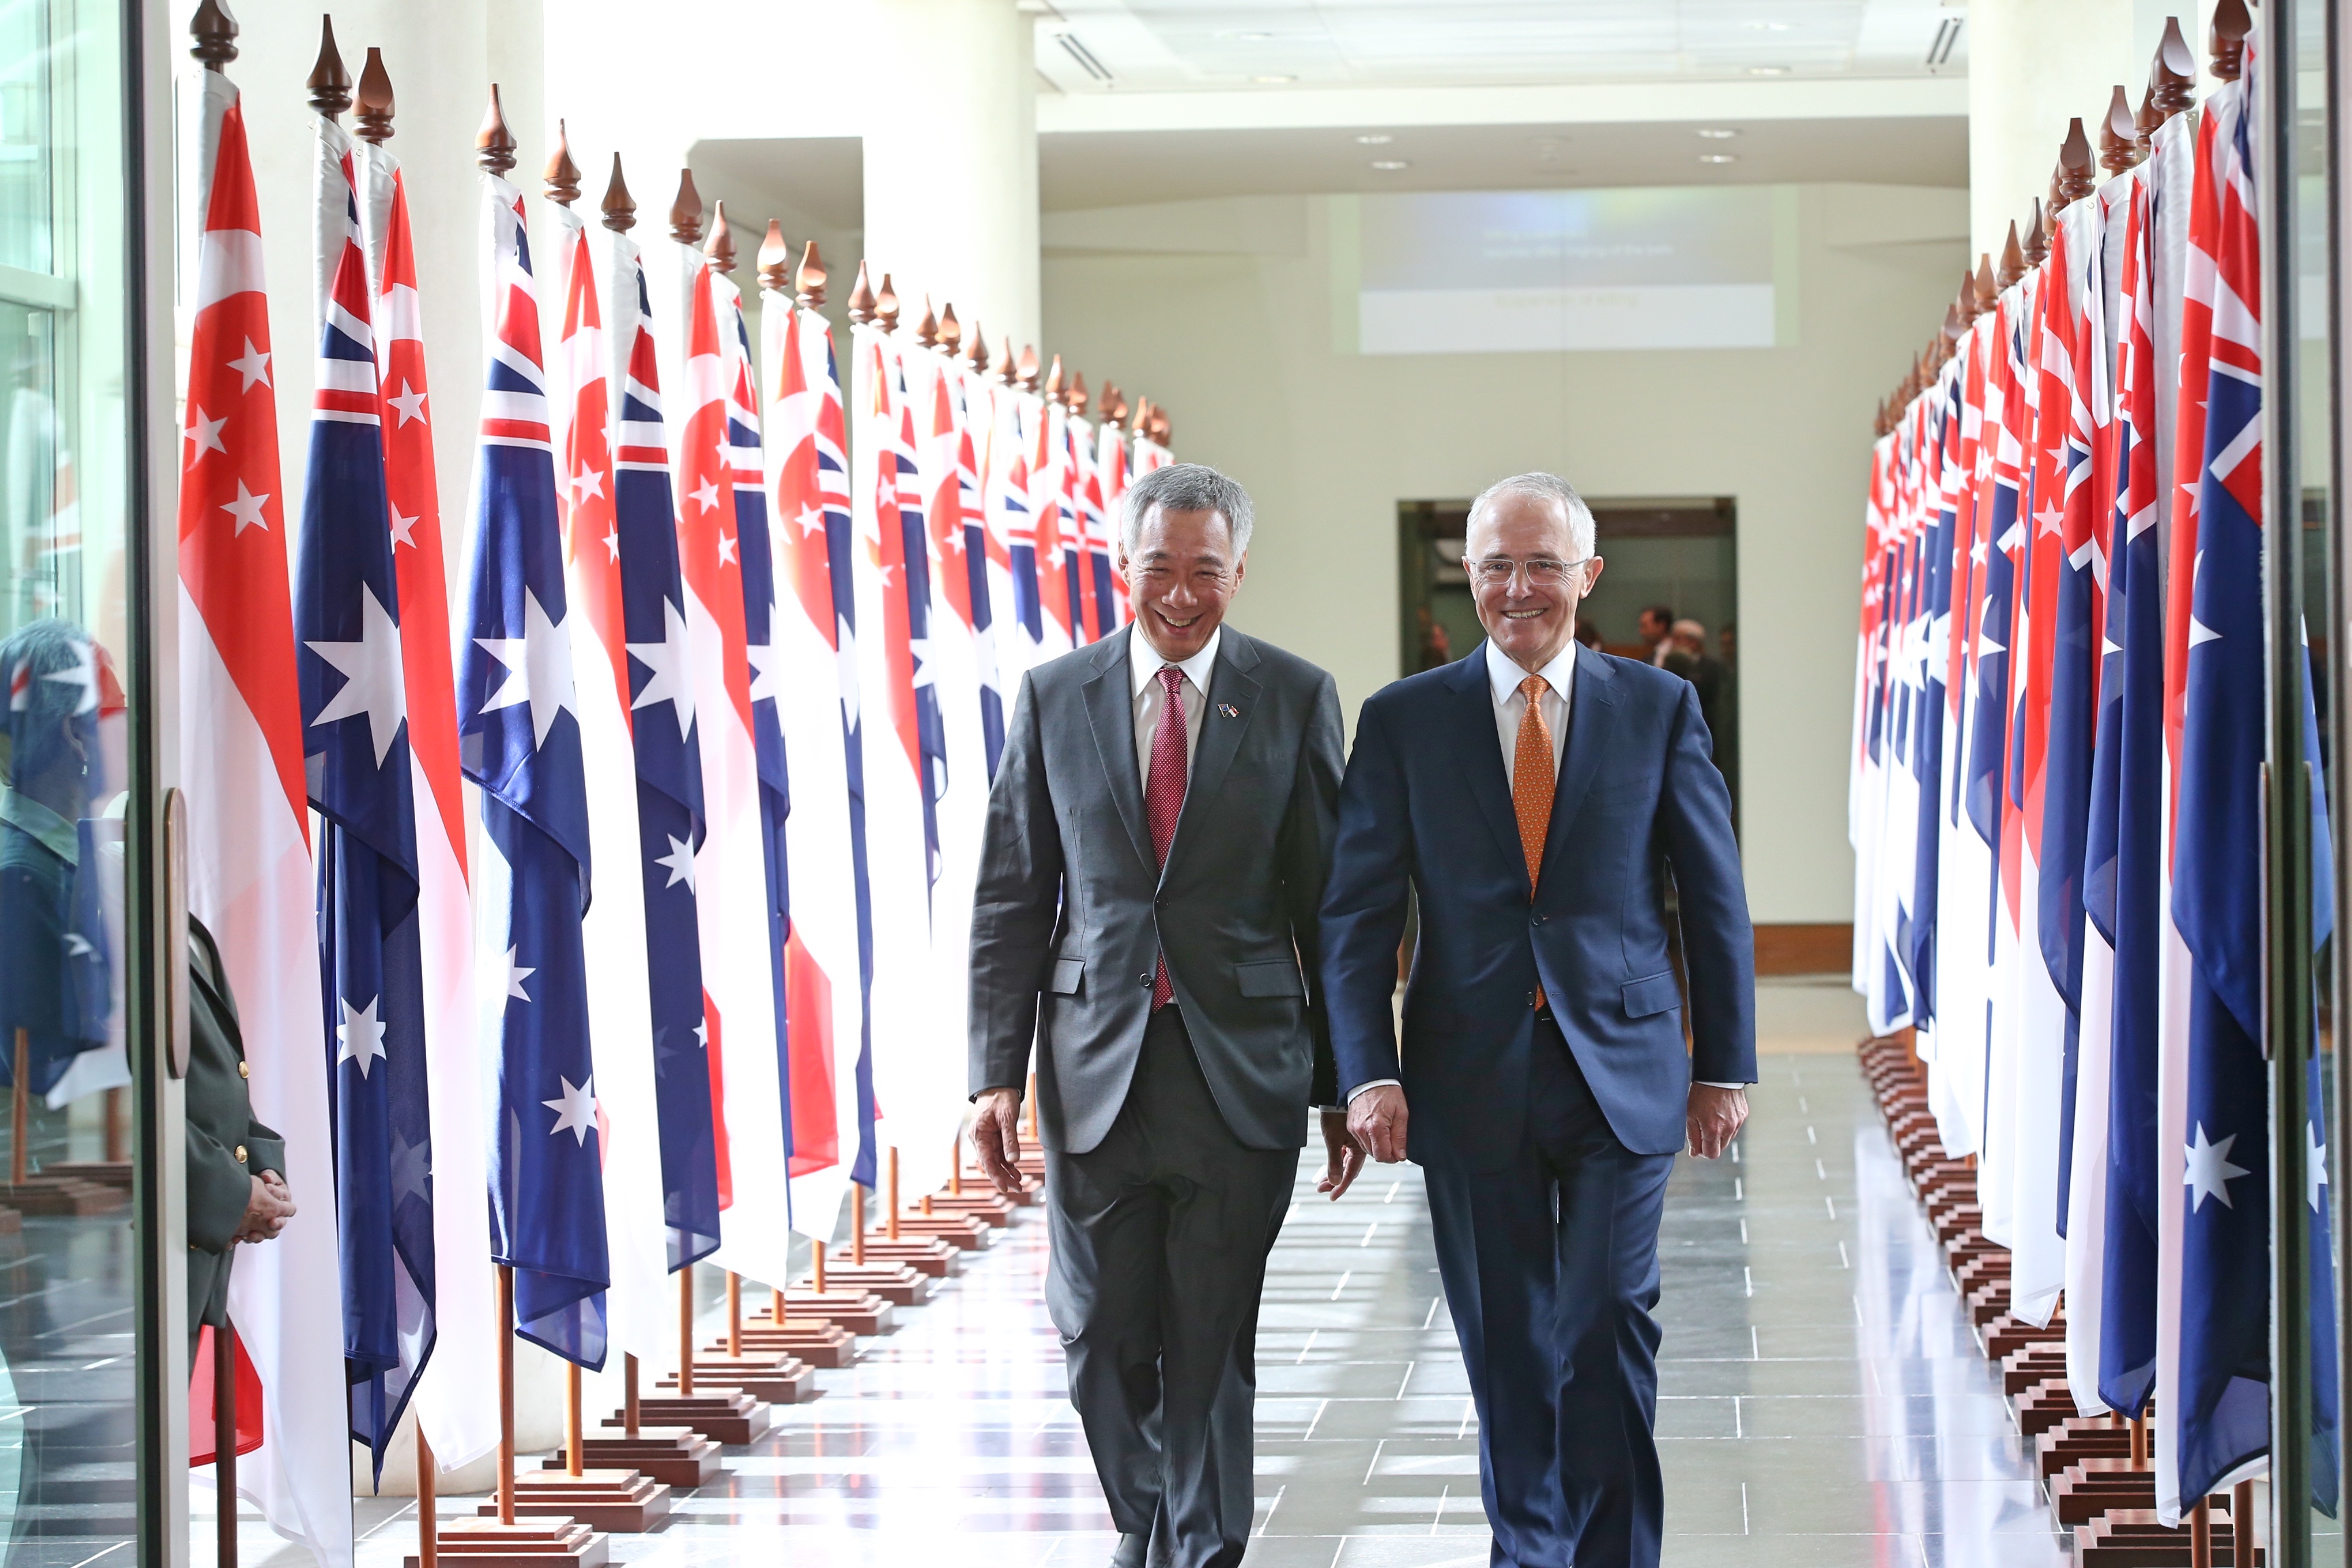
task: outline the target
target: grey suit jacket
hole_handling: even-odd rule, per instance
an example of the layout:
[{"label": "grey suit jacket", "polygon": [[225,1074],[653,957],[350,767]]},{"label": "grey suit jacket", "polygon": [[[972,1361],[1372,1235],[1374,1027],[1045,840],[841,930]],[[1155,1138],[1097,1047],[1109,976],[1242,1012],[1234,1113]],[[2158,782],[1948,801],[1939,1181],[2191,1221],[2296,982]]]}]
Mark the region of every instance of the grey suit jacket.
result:
[{"label": "grey suit jacket", "polygon": [[1337,1098],[1328,1033],[1319,992],[1318,914],[1333,839],[1344,742],[1335,684],[1328,672],[1227,626],[1213,671],[1184,803],[1163,875],[1155,870],[1136,749],[1127,630],[1034,668],[1024,679],[990,798],[971,939],[971,1091],[1024,1085],[1032,1037],[1036,1041],[1040,1138],[1048,1148],[1082,1154],[1102,1142],[1122,1107],[1144,1037],[1157,956],[1164,950],[1173,990],[1202,1071],[1229,1130],[1247,1147],[1274,1150],[1304,1144],[1307,1107]]}]

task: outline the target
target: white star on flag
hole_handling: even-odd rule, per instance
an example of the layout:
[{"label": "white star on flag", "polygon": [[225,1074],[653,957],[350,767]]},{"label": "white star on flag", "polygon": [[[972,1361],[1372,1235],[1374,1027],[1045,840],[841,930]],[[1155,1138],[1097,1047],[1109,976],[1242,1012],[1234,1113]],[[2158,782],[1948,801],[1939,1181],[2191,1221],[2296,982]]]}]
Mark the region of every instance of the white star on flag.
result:
[{"label": "white star on flag", "polygon": [[271,355],[268,352],[257,350],[248,336],[244,342],[244,353],[241,357],[228,361],[227,367],[238,373],[242,378],[241,391],[249,392],[257,382],[270,386],[268,364]]},{"label": "white star on flag", "polygon": [[690,492],[690,499],[704,510],[716,510],[718,503],[718,488],[715,481],[706,478],[702,483]]},{"label": "white star on flag", "polygon": [[608,532],[603,541],[608,550],[612,561],[617,563],[620,558],[620,543],[616,524]]},{"label": "white star on flag", "polygon": [[395,547],[403,546],[416,547],[412,531],[422,516],[404,516],[394,507],[388,506],[390,532]]},{"label": "white star on flag", "polygon": [[781,695],[782,663],[776,657],[772,644],[746,643],[747,660],[751,673],[749,699],[751,703],[777,700]]},{"label": "white star on flag", "polygon": [[515,961],[519,951],[518,947],[509,947],[506,954],[507,973],[506,993],[508,998],[532,1001],[521,983],[537,973],[535,966],[519,966]]},{"label": "white star on flag", "polygon": [[2192,1213],[2198,1211],[2208,1195],[2218,1199],[2226,1206],[2234,1206],[2227,1190],[2227,1182],[2250,1173],[2230,1163],[2228,1157],[2237,1134],[2231,1134],[2217,1144],[2210,1142],[2200,1121],[2195,1128],[2195,1142],[2184,1148],[2187,1162],[2183,1183],[2192,1190]]},{"label": "white star on flag", "polygon": [[76,662],[69,668],[43,675],[44,680],[80,689],[80,693],[72,710],[77,715],[92,712],[99,707],[99,684],[96,643],[78,637],[70,639],[76,654]]},{"label": "white star on flag", "polygon": [[556,1121],[550,1131],[551,1137],[568,1130],[575,1133],[575,1146],[583,1146],[595,1121],[596,1105],[593,1090],[593,1074],[579,1086],[572,1085],[567,1078],[559,1073],[560,1098],[541,1101],[542,1105],[557,1112]]},{"label": "white star on flag", "polygon": [[666,700],[672,702],[682,741],[690,732],[694,721],[694,698],[687,623],[676,602],[664,599],[665,637],[661,642],[625,644],[627,653],[648,669],[649,678],[631,703],[632,711]]},{"label": "white star on flag", "polygon": [[813,535],[822,531],[824,524],[823,514],[817,508],[803,506],[794,519],[795,523],[804,534]]},{"label": "white star on flag", "polygon": [[237,481],[238,496],[234,501],[220,504],[220,509],[230,513],[236,520],[236,535],[240,535],[248,527],[259,527],[267,531],[268,525],[263,514],[263,507],[269,498],[268,493],[258,495],[251,494],[241,477]]},{"label": "white star on flag", "polygon": [[718,539],[719,564],[722,568],[734,562],[737,543],[735,537],[721,531]]},{"label": "white star on flag", "polygon": [[354,1009],[346,1000],[339,999],[344,1020],[336,1027],[340,1048],[337,1060],[356,1062],[363,1079],[367,1079],[373,1060],[382,1058],[386,1055],[383,1044],[386,1026],[375,1016],[381,997],[372,998],[364,1009]]},{"label": "white star on flag", "polygon": [[543,746],[557,717],[566,709],[577,715],[569,637],[559,622],[551,621],[533,592],[526,588],[524,637],[518,638],[476,638],[478,645],[509,668],[505,682],[482,703],[483,714],[527,701],[530,710],[535,747]]},{"label": "white star on flag", "polygon": [[412,421],[425,417],[425,393],[415,390],[411,384],[404,381],[401,394],[385,399],[387,405],[398,411],[400,417],[396,429]]},{"label": "white star on flag", "polygon": [[931,687],[934,683],[928,663],[929,653],[929,638],[910,638],[908,643],[913,667],[912,689],[919,689]]},{"label": "white star on flag", "polygon": [[603,494],[601,472],[584,464],[570,482],[569,487],[573,493],[575,505],[585,499],[599,498]]},{"label": "white star on flag", "polygon": [[226,418],[208,418],[201,408],[192,405],[190,424],[184,433],[184,438],[196,443],[187,460],[187,467],[192,468],[206,450],[226,452],[220,437],[220,432],[226,422]]},{"label": "white star on flag", "polygon": [[312,727],[320,727],[355,715],[367,717],[377,765],[381,768],[405,717],[405,680],[398,626],[368,585],[362,584],[362,637],[357,642],[305,641],[308,647],[346,677],[346,681],[312,721]]},{"label": "white star on flag", "polygon": [[699,1047],[707,1050],[709,1040],[709,1026],[707,1018],[697,1025],[693,1032]]},{"label": "white star on flag", "polygon": [[2318,1139],[2316,1127],[2306,1122],[2306,1174],[2307,1202],[2315,1214],[2321,1212],[2321,1191],[2328,1183],[2326,1165],[2327,1146]]},{"label": "white star on flag", "polygon": [[396,1132],[393,1134],[390,1163],[394,1200],[413,1194],[420,1201],[429,1201],[430,1195],[427,1181],[430,1175],[429,1145],[409,1143]]},{"label": "white star on flag", "polygon": [[68,931],[66,935],[68,957],[80,957],[95,955],[97,949],[89,938],[79,932]]},{"label": "white star on flag", "polygon": [[687,842],[665,834],[670,847],[670,855],[656,858],[654,863],[667,868],[670,874],[665,888],[684,882],[690,893],[696,891],[693,847]]}]

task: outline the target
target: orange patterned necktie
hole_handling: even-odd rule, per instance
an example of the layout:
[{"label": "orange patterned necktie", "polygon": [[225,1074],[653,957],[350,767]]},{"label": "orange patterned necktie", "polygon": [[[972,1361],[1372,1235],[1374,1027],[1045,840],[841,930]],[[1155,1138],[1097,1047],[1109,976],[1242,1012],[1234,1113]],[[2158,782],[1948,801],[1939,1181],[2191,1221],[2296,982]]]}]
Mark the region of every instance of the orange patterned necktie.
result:
[{"label": "orange patterned necktie", "polygon": [[[1541,677],[1528,676],[1519,687],[1527,700],[1515,747],[1512,784],[1513,801],[1532,896],[1537,887],[1553,805],[1556,785],[1549,731],[1539,700],[1550,688]],[[1533,1003],[1540,1008],[1545,1000],[1539,984]]]}]

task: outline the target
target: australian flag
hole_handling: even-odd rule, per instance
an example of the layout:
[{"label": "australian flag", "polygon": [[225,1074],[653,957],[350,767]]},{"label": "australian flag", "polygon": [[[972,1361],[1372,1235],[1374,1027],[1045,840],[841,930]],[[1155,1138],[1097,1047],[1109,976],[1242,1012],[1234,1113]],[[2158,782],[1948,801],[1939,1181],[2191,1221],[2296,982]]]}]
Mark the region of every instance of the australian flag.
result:
[{"label": "australian flag", "polygon": [[669,1266],[674,1270],[714,1251],[719,1240],[720,1188],[710,1080],[694,858],[705,837],[704,800],[691,665],[646,281],[633,247],[625,247],[623,263],[633,268],[637,307],[634,321],[616,321],[614,328],[632,333],[625,374],[619,389],[619,435],[614,456],[617,542],[630,676],[656,1077]]},{"label": "australian flag", "polygon": [[353,1438],[372,1447],[379,1478],[388,1441],[436,1341],[433,1198],[414,800],[403,663],[367,275],[359,237],[349,142],[322,121],[320,155],[341,167],[326,199],[341,207],[342,235],[324,309],[305,489],[295,611],[309,805],[321,816],[319,908],[341,1253],[344,1342]]},{"label": "australian flag", "polygon": [[912,404],[902,355],[885,355],[883,373],[896,378],[898,435],[896,449],[896,487],[905,571],[904,577],[922,786],[922,806],[929,885],[937,885],[941,867],[938,803],[947,789],[947,752],[943,720],[929,663],[931,592],[929,531],[919,475]]},{"label": "australian flag", "polygon": [[971,428],[967,385],[958,379],[951,392],[957,402],[955,419],[958,475],[965,546],[962,552],[970,586],[971,622],[979,672],[982,740],[990,777],[992,781],[1003,745],[1005,721],[990,586],[990,533]]},{"label": "australian flag", "polygon": [[469,609],[458,681],[462,769],[479,788],[485,851],[478,886],[492,931],[505,928],[480,973],[502,990],[496,1110],[490,1165],[494,1257],[513,1269],[518,1333],[593,1371],[605,1360],[604,1293],[609,1282],[601,1171],[602,1138],[594,1089],[581,921],[590,892],[590,843],[581,735],[571,661],[566,585],[535,288],[519,191],[500,177],[484,175],[485,226],[496,328],[482,410]]},{"label": "australian flag", "polygon": [[[2179,1497],[2186,1502],[2260,1469],[2271,1442],[2269,1097],[2263,1036],[2264,984],[2262,800],[2266,679],[2263,576],[2260,240],[2246,107],[2217,148],[2219,216],[2211,357],[2208,374],[2182,724],[2172,918],[2190,952],[2183,1188],[2170,1200],[2182,1205],[2177,1425]],[[2310,1331],[2315,1394],[2310,1467],[2316,1505],[2332,1513],[2336,1503],[2337,1423],[2332,1271],[2325,1196],[2325,1127],[2315,1060],[2308,1081],[2310,1181],[2305,1193],[2312,1261]],[[2333,921],[2324,802],[2314,796],[2314,945],[2326,942]],[[2319,755],[2307,684],[2303,700],[2305,754]]]}]

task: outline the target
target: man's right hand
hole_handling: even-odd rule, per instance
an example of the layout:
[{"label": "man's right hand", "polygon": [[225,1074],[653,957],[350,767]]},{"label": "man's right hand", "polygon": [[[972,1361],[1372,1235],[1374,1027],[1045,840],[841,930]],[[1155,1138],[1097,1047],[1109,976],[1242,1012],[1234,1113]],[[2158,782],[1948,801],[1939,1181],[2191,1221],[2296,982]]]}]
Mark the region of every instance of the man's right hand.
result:
[{"label": "man's right hand", "polygon": [[1024,1180],[1017,1165],[1021,1152],[1018,1127],[1021,1104],[1021,1092],[1007,1087],[986,1089],[976,1098],[970,1136],[983,1172],[1000,1193],[1013,1194],[1023,1191]]},{"label": "man's right hand", "polygon": [[1347,1119],[1348,1130],[1375,1161],[1393,1163],[1406,1157],[1408,1112],[1402,1088],[1390,1083],[1369,1088],[1356,1094],[1349,1101]]},{"label": "man's right hand", "polygon": [[252,1177],[248,1204],[234,1242],[257,1243],[275,1239],[298,1211],[281,1175],[275,1172],[267,1172]]}]

